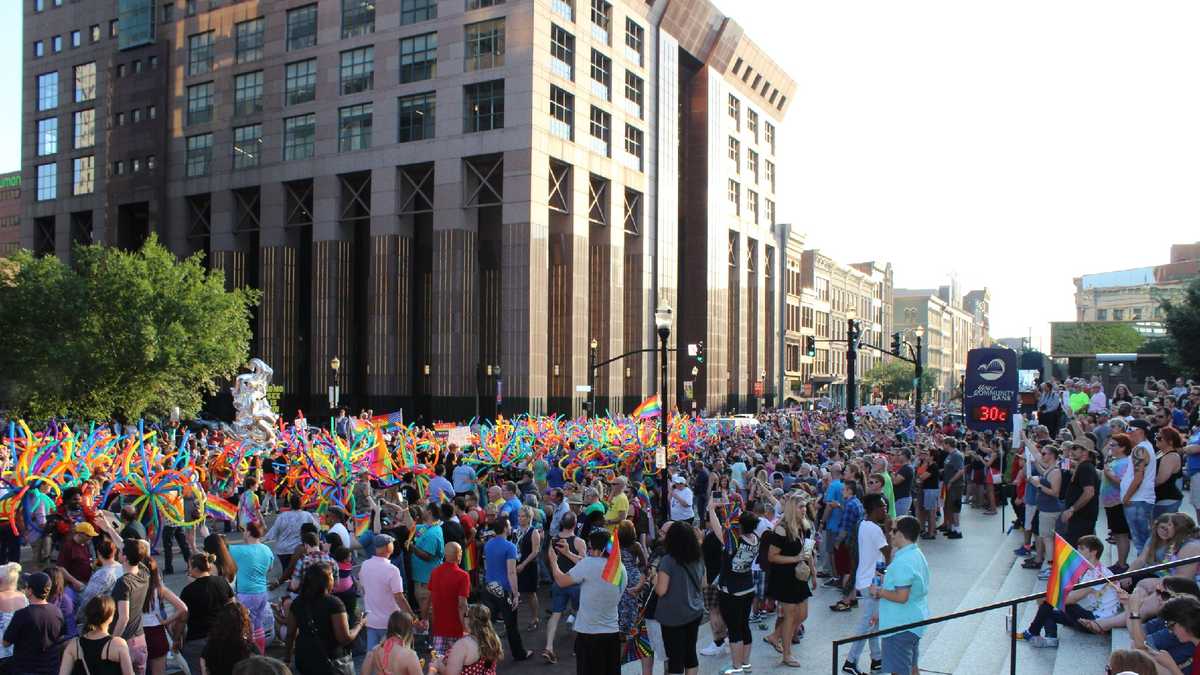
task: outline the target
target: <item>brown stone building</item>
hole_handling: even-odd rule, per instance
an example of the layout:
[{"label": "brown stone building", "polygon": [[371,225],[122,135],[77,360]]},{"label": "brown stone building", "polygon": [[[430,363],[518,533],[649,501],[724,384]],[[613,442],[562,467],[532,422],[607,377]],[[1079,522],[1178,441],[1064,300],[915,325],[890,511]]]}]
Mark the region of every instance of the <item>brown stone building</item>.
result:
[{"label": "brown stone building", "polygon": [[19,172],[0,174],[0,257],[7,257],[20,248],[21,193],[21,176]]},{"label": "brown stone building", "polygon": [[[705,342],[704,372],[691,379],[701,408],[747,404],[757,379],[773,380],[772,342],[777,253],[771,245],[775,209],[776,135],[795,85],[732,21],[703,0],[78,0],[25,0],[22,245],[67,258],[76,240],[134,248],[152,233],[180,255],[200,253],[231,285],[261,288],[253,352],[274,366],[285,409],[323,410],[335,355],[344,403],[382,411],[403,408],[407,417],[461,419],[497,411],[576,414],[582,412],[590,340],[601,359],[654,344],[653,309],[662,302],[676,308],[675,344]],[[597,408],[626,411],[657,387],[653,355],[603,367],[596,378]]]}]

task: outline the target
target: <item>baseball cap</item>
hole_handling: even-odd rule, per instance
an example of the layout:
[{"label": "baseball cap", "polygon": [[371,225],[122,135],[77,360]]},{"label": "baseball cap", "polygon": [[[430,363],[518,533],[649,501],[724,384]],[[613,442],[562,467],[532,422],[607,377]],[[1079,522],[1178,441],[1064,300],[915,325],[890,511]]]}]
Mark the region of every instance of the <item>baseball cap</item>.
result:
[{"label": "baseball cap", "polygon": [[1142,429],[1141,430],[1148,435],[1150,434],[1151,426],[1148,421],[1141,419],[1135,419],[1128,422],[1127,427]]},{"label": "baseball cap", "polygon": [[672,478],[672,482],[676,484],[686,484],[686,480],[680,475],[676,475]]},{"label": "baseball cap", "polygon": [[80,522],[75,525],[73,529],[74,532],[84,534],[89,537],[94,537],[98,536],[98,533],[90,523],[86,522]]},{"label": "baseball cap", "polygon": [[374,535],[373,541],[376,549],[383,548],[394,543],[395,539],[393,536],[383,533]]}]

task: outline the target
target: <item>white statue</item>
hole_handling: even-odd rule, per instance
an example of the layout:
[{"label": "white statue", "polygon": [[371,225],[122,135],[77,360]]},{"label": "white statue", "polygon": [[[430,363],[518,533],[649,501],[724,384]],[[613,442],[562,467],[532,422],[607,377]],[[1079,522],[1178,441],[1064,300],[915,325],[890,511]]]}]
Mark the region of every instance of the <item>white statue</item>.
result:
[{"label": "white statue", "polygon": [[233,427],[238,436],[245,440],[270,447],[275,444],[277,416],[271,409],[267,396],[267,389],[273,375],[273,369],[260,359],[254,358],[248,364],[251,372],[239,375],[231,389],[236,413]]}]

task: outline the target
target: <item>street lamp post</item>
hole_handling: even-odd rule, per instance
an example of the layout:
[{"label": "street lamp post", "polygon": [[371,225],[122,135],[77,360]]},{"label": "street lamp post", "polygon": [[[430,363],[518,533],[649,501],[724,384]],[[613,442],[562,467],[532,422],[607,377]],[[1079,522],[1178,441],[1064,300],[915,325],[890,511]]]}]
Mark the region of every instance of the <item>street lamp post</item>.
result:
[{"label": "street lamp post", "polygon": [[666,454],[668,441],[667,422],[667,416],[669,409],[667,394],[668,352],[668,339],[672,329],[673,312],[670,306],[663,304],[655,310],[655,324],[660,342],[660,367],[659,390],[661,411],[659,416],[660,438],[661,449],[656,454],[656,460],[658,464],[661,496],[662,517],[667,520],[669,512],[669,479]]},{"label": "street lamp post", "polygon": [[857,391],[856,372],[858,328],[853,309],[848,313],[847,324],[847,383],[846,400],[847,428],[853,429],[855,425],[854,413],[857,403]]},{"label": "street lamp post", "polygon": [[598,345],[598,341],[594,338],[592,338],[589,345],[588,382],[588,388],[587,417],[590,418],[596,415],[595,406],[595,375]]},{"label": "street lamp post", "polygon": [[691,408],[694,414],[697,406],[695,387],[696,382],[698,379],[699,370],[698,366],[693,366],[691,370],[692,380],[692,389],[690,398],[691,400]]},{"label": "street lamp post", "polygon": [[914,383],[915,415],[916,425],[920,427],[921,405],[921,396],[923,369],[922,341],[924,330],[923,326],[918,325],[915,330],[916,341],[915,356],[915,378]]}]

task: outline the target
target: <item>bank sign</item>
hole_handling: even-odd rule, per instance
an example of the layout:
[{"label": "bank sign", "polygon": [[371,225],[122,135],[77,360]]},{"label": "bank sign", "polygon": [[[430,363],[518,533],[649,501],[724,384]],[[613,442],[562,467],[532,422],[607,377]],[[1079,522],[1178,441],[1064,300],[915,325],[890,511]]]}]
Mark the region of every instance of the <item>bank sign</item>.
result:
[{"label": "bank sign", "polygon": [[981,348],[968,351],[965,379],[964,417],[968,428],[977,431],[1011,429],[1012,416],[1017,410],[1018,371],[1015,351],[1003,348]]}]

